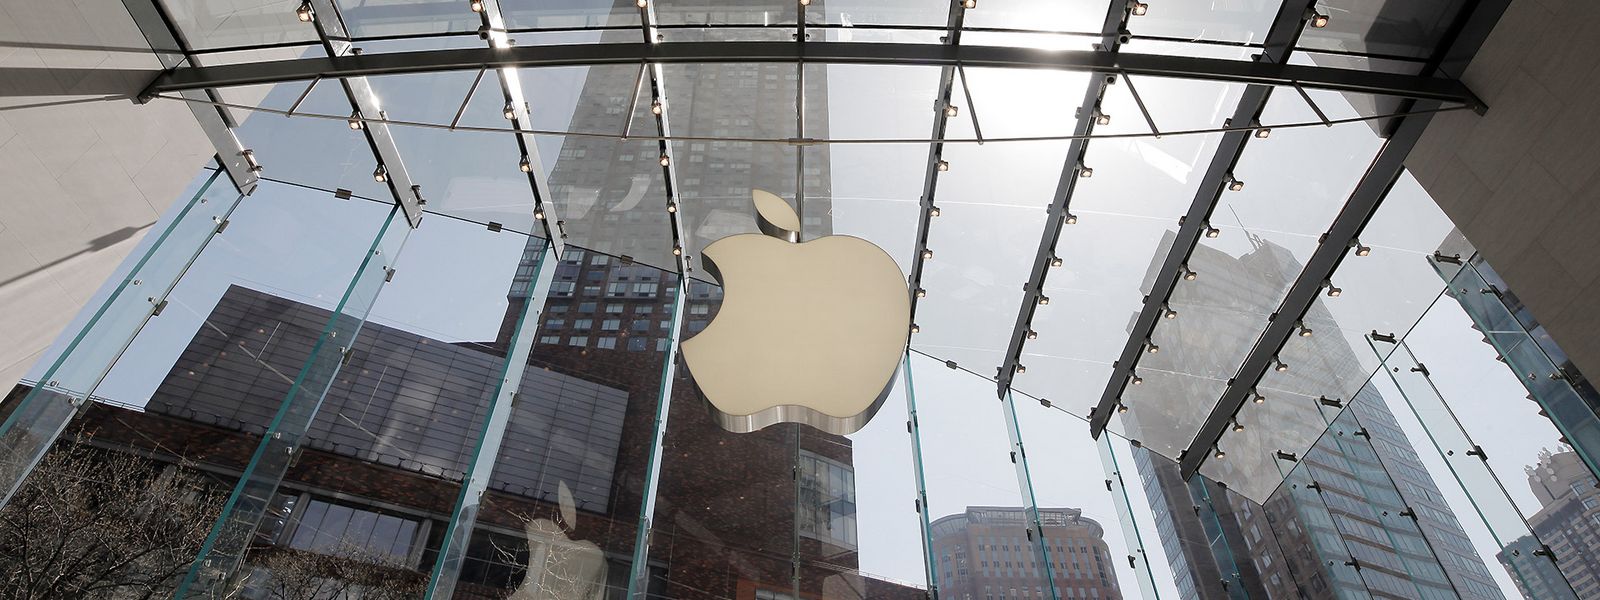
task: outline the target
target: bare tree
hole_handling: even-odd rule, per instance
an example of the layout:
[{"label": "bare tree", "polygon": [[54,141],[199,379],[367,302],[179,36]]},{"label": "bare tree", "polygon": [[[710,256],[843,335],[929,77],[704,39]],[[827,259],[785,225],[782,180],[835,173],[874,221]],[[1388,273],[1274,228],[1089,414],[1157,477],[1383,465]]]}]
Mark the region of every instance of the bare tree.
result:
[{"label": "bare tree", "polygon": [[241,581],[241,589],[250,590],[249,597],[267,600],[412,600],[422,597],[427,579],[423,574],[406,569],[392,558],[378,555],[359,547],[347,546],[330,553],[317,553],[284,549],[272,549],[256,560],[257,567]]},{"label": "bare tree", "polygon": [[56,446],[44,459],[0,513],[0,597],[12,600],[126,598],[148,599],[170,594],[180,576],[185,575],[219,511],[224,491],[196,471],[126,453],[92,448],[82,438]]}]

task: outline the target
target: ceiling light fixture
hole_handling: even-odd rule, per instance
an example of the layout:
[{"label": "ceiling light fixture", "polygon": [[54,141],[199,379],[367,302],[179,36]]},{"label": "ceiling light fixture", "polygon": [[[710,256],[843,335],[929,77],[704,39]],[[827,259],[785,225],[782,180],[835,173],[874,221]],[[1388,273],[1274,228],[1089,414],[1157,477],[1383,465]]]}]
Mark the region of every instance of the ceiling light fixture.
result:
[{"label": "ceiling light fixture", "polygon": [[648,0],[636,0],[636,4],[639,8],[643,9],[648,7]]},{"label": "ceiling light fixture", "polygon": [[1338,297],[1342,295],[1342,290],[1332,284],[1331,280],[1324,280],[1323,285],[1327,290],[1326,294],[1330,297]]},{"label": "ceiling light fixture", "polygon": [[1078,173],[1081,178],[1089,178],[1093,176],[1093,169],[1087,166],[1080,163],[1078,167]]},{"label": "ceiling light fixture", "polygon": [[1318,12],[1314,9],[1307,9],[1306,18],[1311,27],[1320,29],[1328,26],[1330,19],[1328,15]]},{"label": "ceiling light fixture", "polygon": [[1254,137],[1261,139],[1266,139],[1270,137],[1272,129],[1270,128],[1263,127],[1257,129],[1254,134]]},{"label": "ceiling light fixture", "polygon": [[1129,409],[1127,405],[1119,403],[1117,407],[1117,413],[1127,413]]},{"label": "ceiling light fixture", "polygon": [[1276,372],[1286,372],[1289,370],[1289,366],[1281,361],[1280,359],[1274,357],[1274,365],[1273,367]]},{"label": "ceiling light fixture", "polygon": [[1064,261],[1061,257],[1057,256],[1052,256],[1050,263],[1050,267],[1061,267],[1064,265]]},{"label": "ceiling light fixture", "polygon": [[1038,305],[1048,305],[1050,301],[1049,297],[1047,296],[1040,295],[1037,300]]},{"label": "ceiling light fixture", "polygon": [[1148,3],[1134,1],[1130,3],[1130,11],[1133,16],[1145,16],[1148,12]]},{"label": "ceiling light fixture", "polygon": [[1233,424],[1233,431],[1237,433],[1238,432],[1242,432],[1246,429],[1242,424],[1235,420]]},{"label": "ceiling light fixture", "polygon": [[1227,184],[1227,188],[1231,191],[1242,191],[1245,185],[1243,181],[1235,178],[1233,174],[1229,173],[1224,177]]},{"label": "ceiling light fixture", "polygon": [[1295,325],[1299,328],[1298,334],[1299,336],[1308,338],[1313,336],[1313,330],[1305,325],[1305,324],[1302,320]]},{"label": "ceiling light fixture", "polygon": [[1026,368],[1024,365],[1018,364],[1015,369],[1015,374],[1022,374],[1026,373]]},{"label": "ceiling light fixture", "polygon": [[923,260],[931,260],[934,255],[932,249],[924,249],[921,254]]},{"label": "ceiling light fixture", "polygon": [[469,7],[472,12],[477,13],[482,13],[485,9],[483,0],[469,0]]},{"label": "ceiling light fixture", "polygon": [[377,182],[382,183],[387,181],[387,175],[386,168],[381,164],[376,167],[373,173],[373,179]]},{"label": "ceiling light fixture", "polygon": [[914,334],[920,333],[920,328],[917,324],[913,323],[910,327],[910,332]]},{"label": "ceiling light fixture", "polygon": [[676,213],[678,210],[678,204],[674,201],[669,201],[667,205],[667,213]]},{"label": "ceiling light fixture", "polygon": [[300,22],[311,22],[313,19],[313,12],[312,7],[309,1],[305,1],[295,10],[297,18]]},{"label": "ceiling light fixture", "polygon": [[1169,305],[1163,305],[1164,318],[1170,320],[1177,318],[1178,312],[1170,307]]},{"label": "ceiling light fixture", "polygon": [[545,213],[542,207],[537,207],[534,212],[534,218],[537,220],[545,220]]},{"label": "ceiling light fixture", "polygon": [[1026,332],[1025,337],[1029,340],[1033,340],[1037,339],[1038,335],[1036,331],[1030,329]]},{"label": "ceiling light fixture", "polygon": [[1220,449],[1216,449],[1213,456],[1217,459],[1223,459],[1226,457],[1226,453]]},{"label": "ceiling light fixture", "polygon": [[348,120],[348,125],[351,130],[359,130],[363,128],[364,124],[359,111],[353,111]]},{"label": "ceiling light fixture", "polygon": [[1147,338],[1146,347],[1146,351],[1151,354],[1159,353],[1160,349],[1159,346],[1151,342]]},{"label": "ceiling light fixture", "polygon": [[974,9],[977,3],[976,0],[962,0],[961,6],[966,9]]},{"label": "ceiling light fixture", "polygon": [[1198,273],[1188,268],[1186,264],[1180,268],[1180,272],[1184,281],[1195,281],[1198,277]]},{"label": "ceiling light fixture", "polygon": [[659,164],[663,167],[670,166],[671,161],[670,156],[666,154],[662,154],[659,160]]},{"label": "ceiling light fixture", "polygon": [[664,104],[661,99],[657,99],[652,102],[651,106],[651,110],[652,114],[657,115],[663,114],[664,110]]},{"label": "ceiling light fixture", "polygon": [[928,212],[930,217],[937,217],[941,215],[941,210],[936,206],[931,206]]},{"label": "ceiling light fixture", "polygon": [[922,288],[917,288],[915,291],[915,296],[920,299],[926,297],[926,290]]},{"label": "ceiling light fixture", "polygon": [[1142,377],[1135,374],[1133,374],[1129,382],[1132,385],[1142,385],[1143,381]]},{"label": "ceiling light fixture", "polygon": [[1258,404],[1262,404],[1266,401],[1266,397],[1258,392],[1252,391],[1252,399],[1253,403]]},{"label": "ceiling light fixture", "polygon": [[1205,237],[1214,239],[1220,237],[1220,229],[1219,229],[1208,224],[1205,227]]},{"label": "ceiling light fixture", "polygon": [[1362,245],[1359,239],[1352,239],[1349,245],[1349,247],[1354,249],[1356,256],[1363,257],[1369,256],[1371,252],[1371,248],[1367,246]]},{"label": "ceiling light fixture", "polygon": [[1065,218],[1065,224],[1069,225],[1073,225],[1077,224],[1078,220],[1078,216],[1068,213]]},{"label": "ceiling light fixture", "polygon": [[519,169],[525,173],[530,173],[532,169],[531,158],[525,154],[521,158],[519,164]]},{"label": "ceiling light fixture", "polygon": [[949,162],[944,160],[940,160],[936,163],[936,167],[939,172],[948,172],[950,168]]},{"label": "ceiling light fixture", "polygon": [[681,245],[675,245],[672,251],[674,256],[681,256],[683,251]]},{"label": "ceiling light fixture", "polygon": [[503,109],[503,115],[505,119],[510,120],[514,119],[516,116],[516,111],[514,106],[511,102],[507,102]]},{"label": "ceiling light fixture", "polygon": [[956,105],[947,103],[943,108],[943,112],[946,117],[954,117],[958,116],[959,112],[959,107]]}]

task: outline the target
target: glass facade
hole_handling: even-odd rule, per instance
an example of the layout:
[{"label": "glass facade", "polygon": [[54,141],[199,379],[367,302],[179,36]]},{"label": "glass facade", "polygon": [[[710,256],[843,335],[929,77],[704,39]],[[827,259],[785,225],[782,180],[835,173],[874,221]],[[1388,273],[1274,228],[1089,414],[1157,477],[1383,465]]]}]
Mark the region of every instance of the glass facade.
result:
[{"label": "glass facade", "polygon": [[[1398,125],[1469,106],[1470,93],[1430,71],[1474,11],[1470,3],[1231,1],[1198,8],[1181,3],[669,0],[305,2],[246,7],[154,0],[188,56],[158,83],[234,74],[205,84],[263,180],[241,195],[220,167],[206,168],[0,410],[0,571],[27,574],[0,592],[21,597],[40,578],[62,581],[43,597],[555,599],[697,599],[1582,598],[1600,594],[1600,497],[1595,492],[1599,395],[1392,155],[1413,143]],[[718,239],[769,232],[746,199],[769,190],[796,210],[799,245],[850,235],[883,249],[908,276],[912,330],[891,383],[860,430],[839,435],[789,421],[741,434],[723,427],[678,351],[735,301],[701,254]],[[847,353],[852,339],[811,350]]]}]

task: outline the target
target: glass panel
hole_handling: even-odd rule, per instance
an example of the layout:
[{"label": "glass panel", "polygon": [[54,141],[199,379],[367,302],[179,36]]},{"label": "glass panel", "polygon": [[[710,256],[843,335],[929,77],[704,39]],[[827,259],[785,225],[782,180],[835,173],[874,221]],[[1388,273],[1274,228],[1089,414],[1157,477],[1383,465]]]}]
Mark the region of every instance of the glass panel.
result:
[{"label": "glass panel", "polygon": [[[807,22],[811,24],[833,24],[850,26],[893,25],[918,26],[933,28],[945,28],[949,22],[950,4],[935,0],[898,0],[890,3],[879,0],[825,0],[821,2],[812,2],[806,9]],[[936,39],[928,43],[938,43]],[[839,30],[843,33],[849,30]]]},{"label": "glass panel", "polygon": [[[799,3],[780,0],[753,0],[725,5],[704,3],[687,0],[656,0],[656,17],[659,24],[668,25],[775,24],[795,24],[798,17]],[[720,39],[719,34],[711,33],[705,39]]]},{"label": "glass panel", "polygon": [[[983,4],[981,10],[970,10],[965,13],[964,26],[968,28],[1001,28],[1077,32],[1099,32],[1105,20],[1108,4],[1103,0],[1076,0],[1060,1],[1038,0],[1023,0],[1015,2],[998,2]],[[964,43],[975,44],[975,39],[963,37]]]},{"label": "glass panel", "polygon": [[482,22],[480,15],[471,11],[466,3],[458,0],[334,0],[340,10],[340,15],[351,36],[358,38],[395,35],[476,31]]},{"label": "glass panel", "polygon": [[367,315],[390,274],[389,270],[410,231],[394,206],[389,212],[360,262],[332,314],[320,332],[303,340],[311,347],[269,424],[264,428],[263,437],[199,554],[199,558],[176,594],[184,596],[214,592],[233,584],[226,580],[238,566],[292,459],[302,450],[306,435],[327,391],[347,359]]},{"label": "glass panel", "polygon": [[[362,131],[350,129],[346,121],[315,118],[286,118],[268,112],[240,113],[240,124],[234,131],[244,147],[252,149],[263,170],[262,175],[324,190],[346,189],[363,198],[392,202],[393,196],[386,184],[374,181],[373,172],[377,165],[375,156]],[[349,115],[352,111],[348,97],[338,82],[324,81],[314,86],[300,104],[299,112],[327,115]],[[304,91],[304,87],[285,84],[274,86],[261,100],[264,105],[293,104]],[[419,181],[424,187],[425,195],[434,189],[429,183]]]},{"label": "glass panel", "polygon": [[226,180],[219,184],[220,170],[203,173],[187,202],[178,204],[154,225],[154,234],[146,237],[131,255],[131,267],[121,268],[97,295],[98,304],[90,302],[65,330],[76,334],[65,336],[48,350],[38,365],[28,378],[34,385],[20,399],[6,403],[7,418],[0,425],[0,486],[4,486],[4,498],[9,498],[85,401],[94,396],[121,396],[100,385],[151,318],[163,312],[171,292],[243,198]]},{"label": "glass panel", "polygon": [[161,0],[165,14],[191,49],[202,49],[273,44],[280,43],[314,41],[319,38],[313,24],[299,21],[295,10],[300,6],[300,0],[233,0],[222,2],[207,0]]},{"label": "glass panel", "polygon": [[1151,3],[1147,14],[1129,19],[1128,29],[1136,35],[1157,36],[1194,40],[1252,43],[1263,43],[1281,3],[1267,0],[1245,1],[1247,2],[1211,3]]},{"label": "glass panel", "polygon": [[[569,0],[555,3],[538,0],[501,0],[500,5],[507,27],[513,29],[563,27],[586,27],[609,26],[638,28],[641,24],[639,8],[630,2],[618,2],[614,0]],[[638,30],[629,33],[631,41],[637,41],[639,37]]]},{"label": "glass panel", "polygon": [[1318,4],[1318,10],[1331,18],[1325,28],[1306,28],[1300,40],[1300,46],[1309,49],[1338,50],[1356,53],[1414,58],[1428,58],[1433,56],[1441,42],[1452,28],[1465,2],[1458,0],[1429,0],[1400,4],[1359,0],[1327,0]]}]

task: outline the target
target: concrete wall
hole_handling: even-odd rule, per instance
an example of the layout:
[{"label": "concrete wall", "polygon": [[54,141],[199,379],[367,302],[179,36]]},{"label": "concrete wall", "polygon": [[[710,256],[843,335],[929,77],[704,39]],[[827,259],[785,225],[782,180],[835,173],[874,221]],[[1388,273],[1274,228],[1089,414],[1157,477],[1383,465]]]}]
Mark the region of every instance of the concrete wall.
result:
[{"label": "concrete wall", "polygon": [[126,99],[155,77],[161,67],[119,0],[0,0],[0,309],[0,389],[21,377],[214,153],[186,105],[158,101],[141,107]]},{"label": "concrete wall", "polygon": [[1600,264],[1600,99],[1600,3],[1578,0],[1514,0],[1462,79],[1490,105],[1488,113],[1481,117],[1463,110],[1437,116],[1406,164],[1416,177],[1543,324],[1579,369],[1592,378],[1600,375]]}]

